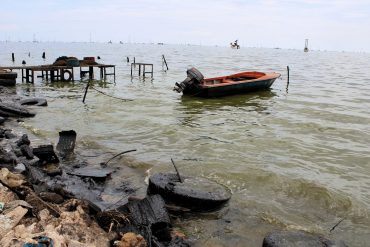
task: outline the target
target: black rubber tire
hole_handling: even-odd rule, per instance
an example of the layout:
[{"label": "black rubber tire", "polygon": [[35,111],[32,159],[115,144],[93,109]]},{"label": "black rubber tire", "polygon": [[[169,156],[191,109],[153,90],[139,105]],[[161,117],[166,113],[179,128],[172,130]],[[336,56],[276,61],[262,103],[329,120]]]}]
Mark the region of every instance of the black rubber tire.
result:
[{"label": "black rubber tire", "polygon": [[[149,179],[148,194],[159,194],[165,199],[166,203],[178,205],[195,211],[209,211],[218,209],[226,203],[231,197],[231,193],[228,188],[215,182],[204,178],[194,177],[182,177],[184,183],[180,183],[177,174],[167,173],[160,173],[152,175]],[[199,185],[198,180],[206,185],[203,189],[199,186],[192,187],[193,184]],[[213,186],[214,191],[208,190]]]},{"label": "black rubber tire", "polygon": [[43,98],[28,98],[30,99],[26,99],[20,100],[20,104],[23,105],[30,105],[43,106],[47,106],[48,104],[47,105],[47,100]]},{"label": "black rubber tire", "polygon": [[187,72],[187,76],[191,79],[193,79],[200,83],[201,82],[203,81],[204,77],[202,73],[200,71],[193,67],[193,68],[188,69]]},{"label": "black rubber tire", "polygon": [[[64,70],[63,74],[62,75],[62,81],[71,81],[72,79],[72,75],[71,71],[67,70]],[[68,78],[65,77],[66,72],[68,74]]]}]

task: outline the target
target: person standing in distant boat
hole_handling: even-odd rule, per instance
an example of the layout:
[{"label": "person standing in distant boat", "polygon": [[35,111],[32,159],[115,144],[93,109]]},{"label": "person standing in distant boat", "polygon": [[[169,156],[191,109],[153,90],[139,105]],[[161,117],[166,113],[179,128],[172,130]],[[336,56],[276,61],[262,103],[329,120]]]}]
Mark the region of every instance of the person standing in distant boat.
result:
[{"label": "person standing in distant boat", "polygon": [[230,43],[231,48],[235,49],[239,49],[240,47],[238,44],[238,40],[234,40],[236,41]]}]

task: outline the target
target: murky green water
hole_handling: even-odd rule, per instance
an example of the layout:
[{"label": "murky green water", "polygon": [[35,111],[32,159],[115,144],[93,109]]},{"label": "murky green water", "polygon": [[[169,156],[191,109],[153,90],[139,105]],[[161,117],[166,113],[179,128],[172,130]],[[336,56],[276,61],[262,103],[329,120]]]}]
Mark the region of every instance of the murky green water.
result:
[{"label": "murky green water", "polygon": [[[91,89],[87,95],[86,104],[81,103],[86,82],[64,83],[49,83],[38,80],[35,85],[17,83],[17,94],[24,96],[40,96],[48,98],[48,108],[36,108],[37,116],[22,123],[19,132],[23,127],[32,135],[34,144],[57,143],[58,131],[72,129],[78,133],[76,152],[86,158],[93,166],[122,151],[134,148],[138,151],[112,161],[110,166],[121,168],[109,183],[111,187],[126,183],[135,188],[138,196],[145,195],[145,177],[149,168],[151,173],[173,170],[170,159],[174,159],[181,173],[188,175],[201,175],[215,180],[229,187],[234,194],[228,206],[219,212],[178,218],[173,221],[190,237],[198,239],[199,246],[260,246],[266,232],[276,229],[301,229],[327,235],[335,239],[344,239],[349,246],[366,246],[370,235],[370,69],[370,54],[286,50],[249,48],[235,50],[219,47],[212,47],[130,44],[33,43],[1,43],[0,65],[10,65],[11,52],[15,52],[17,65],[24,59],[31,65],[49,63],[59,56],[101,56],[101,63],[116,64],[116,83],[110,78],[103,82],[95,82],[94,87],[110,95],[134,100],[125,102],[105,96]],[[174,83],[185,78],[185,70],[193,65],[207,77],[229,74],[245,70],[274,71],[282,74],[282,78],[275,82],[270,91],[217,99],[204,99],[183,97],[172,90]],[[138,62],[154,63],[154,79],[130,78],[130,66],[126,62],[127,55]],[[107,190],[101,197],[108,202],[115,202],[121,198]],[[162,71],[161,54],[166,56],[170,71]],[[288,89],[286,83],[286,65],[290,65],[290,83]],[[329,235],[329,230],[344,217],[343,222]],[[47,57],[45,62],[40,57],[44,50]]]}]

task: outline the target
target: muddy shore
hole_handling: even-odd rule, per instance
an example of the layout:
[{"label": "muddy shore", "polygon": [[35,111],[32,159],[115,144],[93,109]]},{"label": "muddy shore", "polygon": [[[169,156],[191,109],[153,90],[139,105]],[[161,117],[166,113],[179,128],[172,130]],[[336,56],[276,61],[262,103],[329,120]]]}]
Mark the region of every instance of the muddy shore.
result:
[{"label": "muddy shore", "polygon": [[[197,246],[196,242],[188,238],[182,233],[174,230],[171,222],[172,216],[167,212],[168,207],[160,195],[148,195],[144,198],[135,198],[129,196],[135,189],[128,186],[119,189],[121,195],[129,199],[111,205],[104,203],[99,196],[106,186],[106,182],[114,175],[114,169],[109,168],[104,163],[98,168],[89,166],[82,158],[75,155],[68,155],[67,149],[73,153],[74,144],[64,142],[75,135],[72,130],[68,130],[64,133],[68,138],[61,142],[62,136],[60,132],[60,141],[56,147],[49,144],[34,146],[32,141],[26,134],[13,131],[16,127],[19,131],[19,124],[26,117],[37,117],[37,107],[31,110],[19,103],[24,99],[17,95],[15,88],[0,87],[0,229],[0,246],[36,246],[41,243],[47,246],[115,246],[124,247],[143,246]],[[273,232],[265,237],[261,246],[270,247],[294,246],[298,242],[304,246],[347,246],[343,243],[337,243],[322,236],[309,234],[302,232]],[[44,102],[43,99],[32,99],[33,103]],[[47,106],[43,104],[38,107]]]},{"label": "muddy shore", "polygon": [[[100,169],[89,168],[88,164],[83,163],[82,158],[67,154],[59,147],[54,147],[50,144],[35,146],[25,133],[15,133],[14,128],[19,129],[19,122],[23,121],[24,117],[37,117],[37,108],[30,109],[20,104],[22,98],[16,94],[15,88],[0,87],[0,210],[0,246],[36,246],[42,242],[46,246],[190,246],[194,244],[185,238],[184,234],[172,230],[170,219],[163,199],[158,195],[148,196],[144,198],[130,198],[129,195],[133,188],[120,188],[122,195],[129,197],[129,201],[123,201],[114,205],[105,205],[99,197],[100,193],[105,188],[105,180],[109,180],[114,170],[106,168],[103,163]],[[59,146],[67,145],[60,138]]]}]

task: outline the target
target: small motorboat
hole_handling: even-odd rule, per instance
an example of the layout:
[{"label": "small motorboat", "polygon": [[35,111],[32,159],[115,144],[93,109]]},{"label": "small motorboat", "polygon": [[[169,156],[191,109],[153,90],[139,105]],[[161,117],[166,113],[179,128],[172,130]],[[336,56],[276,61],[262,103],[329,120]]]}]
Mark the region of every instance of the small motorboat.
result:
[{"label": "small motorboat", "polygon": [[251,71],[243,72],[226,76],[217,77],[211,78],[205,78],[196,68],[192,68],[187,71],[187,77],[184,81],[180,83],[176,83],[174,90],[180,93],[183,92],[184,95],[189,95],[203,97],[219,97],[228,95],[245,93],[254,91],[263,90],[270,88],[274,81],[281,76],[279,73],[271,72],[263,72]]}]

